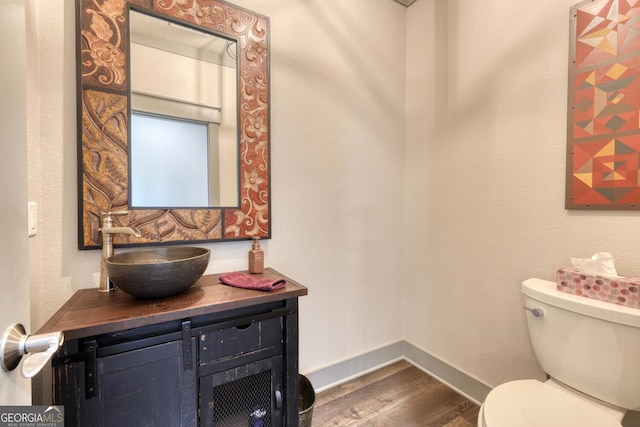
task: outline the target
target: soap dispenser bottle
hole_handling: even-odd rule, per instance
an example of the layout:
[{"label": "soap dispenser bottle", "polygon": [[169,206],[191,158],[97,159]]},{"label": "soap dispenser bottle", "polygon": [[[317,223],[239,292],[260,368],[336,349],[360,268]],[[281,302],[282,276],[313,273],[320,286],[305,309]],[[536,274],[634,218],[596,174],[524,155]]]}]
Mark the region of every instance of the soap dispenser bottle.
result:
[{"label": "soap dispenser bottle", "polygon": [[264,253],[260,245],[259,241],[260,237],[253,237],[252,249],[249,252],[249,273],[262,273],[264,270]]}]

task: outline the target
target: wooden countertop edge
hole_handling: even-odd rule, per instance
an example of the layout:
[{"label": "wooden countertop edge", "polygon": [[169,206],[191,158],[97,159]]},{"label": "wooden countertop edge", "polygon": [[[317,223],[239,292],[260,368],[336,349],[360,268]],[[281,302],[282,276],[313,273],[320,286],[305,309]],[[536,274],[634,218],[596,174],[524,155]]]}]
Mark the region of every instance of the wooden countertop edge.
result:
[{"label": "wooden countertop edge", "polygon": [[[96,288],[79,290],[35,333],[39,334],[56,331],[62,331],[66,339],[75,339],[165,322],[230,310],[308,295],[308,288],[268,267],[263,275],[283,277],[287,282],[285,288],[271,292],[266,292],[235,288],[217,283],[220,274],[203,276],[194,286],[184,293],[171,298],[150,300],[140,300],[128,295],[109,299],[110,294],[99,294]],[[124,312],[138,308],[145,313],[138,316],[130,315],[94,321],[85,319],[81,324],[73,321],[74,315],[84,311],[100,310],[104,307],[77,307],[85,300],[105,297],[104,309],[109,310],[113,304],[125,306]],[[197,301],[187,306],[181,306],[180,303],[187,303],[194,293],[205,293],[209,291],[216,294],[219,290],[226,294],[230,293],[233,297],[211,303],[198,305]],[[170,308],[165,311],[166,302],[177,303],[175,309]]]},{"label": "wooden countertop edge", "polygon": [[84,292],[90,289],[81,289],[72,295],[54,315],[43,325],[38,330],[35,334],[40,334],[45,333],[52,332],[56,331],[55,327],[61,319],[63,319],[65,314],[72,308],[81,297]]}]

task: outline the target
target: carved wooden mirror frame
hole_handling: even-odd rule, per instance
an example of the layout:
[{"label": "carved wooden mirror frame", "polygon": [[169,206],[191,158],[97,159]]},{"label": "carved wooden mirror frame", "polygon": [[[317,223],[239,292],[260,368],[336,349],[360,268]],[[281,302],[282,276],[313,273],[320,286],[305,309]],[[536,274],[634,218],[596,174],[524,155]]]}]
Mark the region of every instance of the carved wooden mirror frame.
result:
[{"label": "carved wooden mirror frame", "polygon": [[[218,0],[77,0],[76,8],[78,28],[77,39],[78,121],[79,249],[88,249],[101,247],[101,216],[108,211],[128,211],[128,215],[114,217],[114,225],[138,227],[143,237],[114,235],[115,244],[138,245],[240,240],[255,237],[270,238],[270,127],[269,104],[269,18]],[[240,206],[236,208],[169,209],[158,210],[129,209],[128,153],[130,105],[128,74],[128,6],[196,28],[205,29],[238,42],[239,168]]]}]

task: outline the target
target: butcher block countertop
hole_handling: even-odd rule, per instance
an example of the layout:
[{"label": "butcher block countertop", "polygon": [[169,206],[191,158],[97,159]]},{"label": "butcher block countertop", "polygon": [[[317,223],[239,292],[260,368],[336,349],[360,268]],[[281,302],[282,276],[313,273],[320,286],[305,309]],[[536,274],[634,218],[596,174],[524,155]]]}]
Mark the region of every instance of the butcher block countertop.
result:
[{"label": "butcher block countertop", "polygon": [[139,299],[119,290],[107,293],[100,293],[97,288],[79,290],[35,333],[39,334],[57,331],[63,331],[66,340],[76,339],[169,321],[230,310],[294,298],[307,295],[308,291],[304,286],[270,268],[266,268],[264,272],[255,276],[266,278],[282,278],[286,280],[286,286],[278,290],[269,292],[237,288],[219,283],[219,274],[202,276],[193,286],[183,293],[169,298],[147,299]]}]

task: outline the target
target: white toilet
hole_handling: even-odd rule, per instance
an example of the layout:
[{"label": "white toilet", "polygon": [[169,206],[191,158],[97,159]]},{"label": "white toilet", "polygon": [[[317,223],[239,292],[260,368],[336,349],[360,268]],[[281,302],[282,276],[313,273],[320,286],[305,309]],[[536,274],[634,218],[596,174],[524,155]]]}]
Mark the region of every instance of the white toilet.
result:
[{"label": "white toilet", "polygon": [[529,278],[522,285],[527,313],[529,330],[534,351],[541,366],[550,377],[545,383],[535,380],[519,380],[499,385],[489,393],[480,410],[477,427],[619,427],[627,410],[640,410],[640,309],[634,309],[557,291],[555,282]]}]

